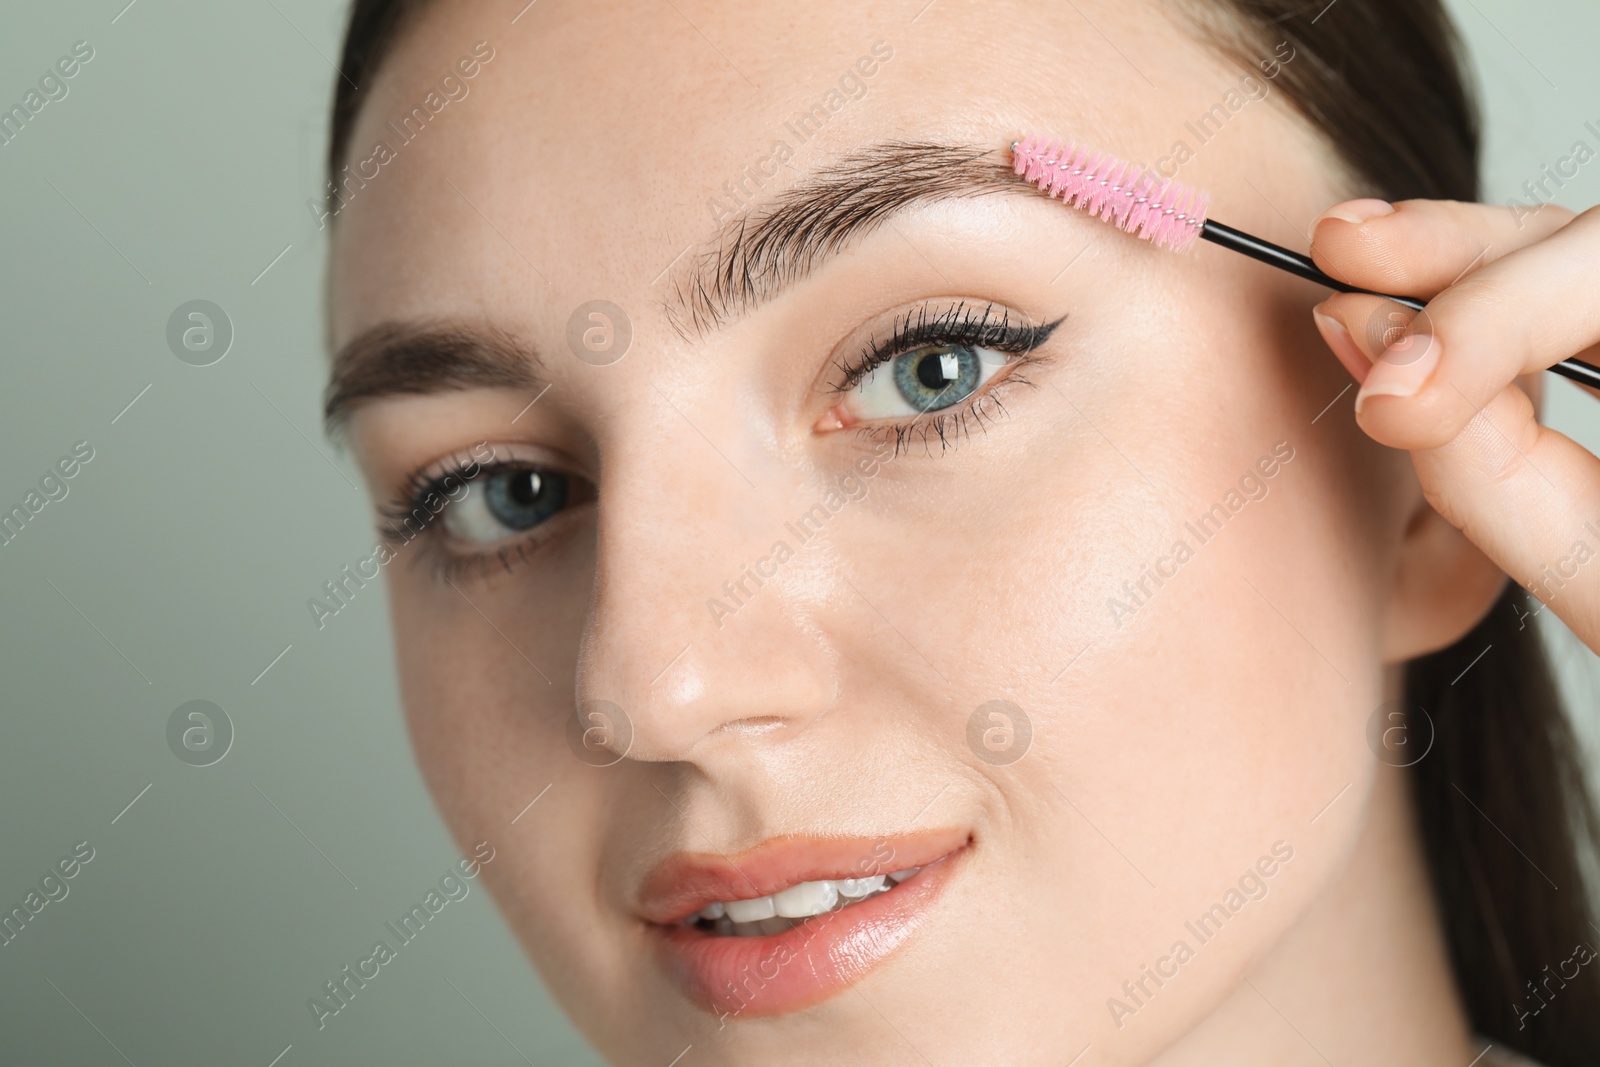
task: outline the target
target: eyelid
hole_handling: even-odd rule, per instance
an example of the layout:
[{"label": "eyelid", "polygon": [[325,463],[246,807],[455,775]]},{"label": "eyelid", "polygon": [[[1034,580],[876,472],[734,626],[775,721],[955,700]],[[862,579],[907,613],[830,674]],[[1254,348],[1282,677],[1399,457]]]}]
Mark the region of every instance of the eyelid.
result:
[{"label": "eyelid", "polygon": [[1014,356],[1028,354],[1044,343],[1067,316],[1063,314],[1050,322],[1035,323],[1027,314],[993,300],[976,301],[964,298],[953,298],[930,318],[930,311],[941,306],[938,300],[925,300],[894,315],[887,340],[878,340],[878,330],[868,337],[855,358],[841,356],[832,361],[840,376],[827,390],[838,396],[854,388],[867,374],[901,354],[930,344],[955,343],[992,348]]},{"label": "eyelid", "polygon": [[[1034,386],[1024,373],[1029,366],[1047,366],[1055,361],[1051,353],[1039,350],[1066,318],[1066,313],[1041,324],[1026,313],[995,300],[952,297],[927,299],[895,311],[888,340],[879,340],[881,326],[863,343],[858,357],[839,355],[832,361],[840,376],[827,390],[832,395],[830,408],[814,429],[819,432],[852,431],[857,435],[891,443],[897,455],[919,437],[926,446],[937,438],[941,453],[1009,411],[999,396],[1015,386]],[[974,392],[944,408],[932,408],[914,416],[856,414],[849,411],[850,398],[866,376],[890,365],[901,355],[940,344],[990,350],[1004,356],[1001,365]],[[835,352],[844,353],[846,341]]]},{"label": "eyelid", "polygon": [[[392,502],[402,502],[410,498],[415,489],[453,473],[475,461],[484,470],[507,466],[529,466],[557,470],[565,474],[590,479],[585,466],[565,451],[528,442],[483,440],[475,444],[458,448],[439,454],[433,459],[414,467],[399,478]],[[473,480],[483,476],[479,472]]]},{"label": "eyelid", "polygon": [[[527,456],[515,445],[492,451],[494,458],[481,465],[468,484],[476,483],[498,472],[531,468],[560,473],[578,487],[575,500],[550,520],[490,542],[467,542],[455,536],[442,521],[449,501],[433,511],[421,503],[429,492],[440,492],[441,483],[468,465],[464,452],[446,456],[415,469],[389,505],[379,508],[380,516],[389,520],[389,526],[379,525],[378,536],[397,554],[414,540],[422,542],[415,547],[414,563],[426,565],[441,584],[485,577],[498,570],[508,573],[569,531],[561,520],[594,499],[591,481],[564,457]],[[404,523],[409,519],[420,528],[412,532]],[[420,519],[416,515],[419,508],[425,513]]]},{"label": "eyelid", "polygon": [[493,444],[484,442],[446,454],[413,469],[405,475],[387,502],[376,504],[379,537],[406,543],[412,540],[396,530],[416,509],[429,491],[445,494],[441,486],[452,477],[462,478],[468,485],[481,482],[487,475],[508,469],[531,467],[558,472],[581,481],[589,481],[580,466],[562,453],[524,444]]}]

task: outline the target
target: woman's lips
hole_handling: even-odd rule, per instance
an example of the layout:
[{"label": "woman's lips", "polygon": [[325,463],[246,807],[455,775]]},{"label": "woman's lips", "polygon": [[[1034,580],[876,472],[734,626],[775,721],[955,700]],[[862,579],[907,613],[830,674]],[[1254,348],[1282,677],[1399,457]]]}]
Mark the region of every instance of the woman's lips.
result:
[{"label": "woman's lips", "polygon": [[[954,872],[955,861],[971,842],[966,830],[944,829],[889,838],[778,838],[734,856],[683,853],[664,862],[646,879],[638,908],[665,969],[692,1000],[724,1017],[773,1015],[804,1008],[832,996],[893,953],[924,920],[935,897]],[[920,867],[920,871],[888,891],[800,921],[785,932],[764,936],[720,936],[686,922],[711,903],[766,897],[802,882],[864,878]]]}]

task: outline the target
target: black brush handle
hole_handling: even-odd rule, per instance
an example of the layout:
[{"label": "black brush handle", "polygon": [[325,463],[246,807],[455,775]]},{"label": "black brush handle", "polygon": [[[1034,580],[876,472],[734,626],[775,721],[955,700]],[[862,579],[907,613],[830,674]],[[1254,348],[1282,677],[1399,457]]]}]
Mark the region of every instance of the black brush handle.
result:
[{"label": "black brush handle", "polygon": [[[1416,298],[1380,293],[1354,286],[1333,278],[1318,269],[1310,258],[1244,232],[1214,221],[1206,220],[1199,235],[1204,239],[1289,273],[1340,292],[1375,295],[1419,311],[1423,309],[1426,302]],[[1600,388],[1600,368],[1576,359],[1566,359],[1547,369],[1585,386]]]}]

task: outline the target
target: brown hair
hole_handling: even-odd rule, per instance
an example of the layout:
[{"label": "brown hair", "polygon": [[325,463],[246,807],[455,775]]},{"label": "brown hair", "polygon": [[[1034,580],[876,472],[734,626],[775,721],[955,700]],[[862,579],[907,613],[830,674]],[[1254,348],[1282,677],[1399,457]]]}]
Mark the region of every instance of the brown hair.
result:
[{"label": "brown hair", "polygon": [[[1458,986],[1470,1021],[1481,1035],[1555,1067],[1591,1065],[1600,1049],[1600,966],[1582,966],[1595,957],[1591,885],[1586,877],[1596,856],[1600,828],[1574,736],[1531,615],[1536,606],[1520,588],[1510,584],[1486,617],[1454,646],[1408,663],[1404,687],[1413,741],[1433,746],[1409,771],[1418,824]],[[1296,61],[1283,66],[1274,82],[1290,104],[1327,138],[1368,193],[1390,199],[1478,199],[1478,115],[1462,67],[1460,44],[1439,0],[1384,0],[1382,4],[1291,0],[1190,0],[1188,7],[1231,60],[1250,68],[1284,39],[1296,49]]]},{"label": "brown hair", "polygon": [[[1489,614],[1458,644],[1408,664],[1405,697],[1416,713],[1408,727],[1419,742],[1433,732],[1432,748],[1409,771],[1418,822],[1459,990],[1472,1025],[1485,1037],[1557,1067],[1588,1067],[1600,1046],[1600,966],[1564,973],[1580,947],[1592,954],[1591,900],[1585,875],[1600,837],[1576,744],[1522,590],[1510,585]],[[1377,3],[1282,0],[1184,0],[1184,10],[1225,55],[1250,71],[1283,40],[1297,55],[1273,80],[1286,101],[1329,141],[1366,192],[1392,200],[1411,198],[1474,200],[1478,197],[1478,123],[1454,32],[1439,0],[1387,0]],[[430,0],[353,0],[333,109],[328,172],[336,180],[365,89],[409,18]]]},{"label": "brown hair", "polygon": [[[332,110],[328,160],[328,178],[336,188],[358,113],[379,67],[408,21],[427,6],[430,0],[352,0],[347,23]],[[330,208],[334,206],[329,192]]]}]

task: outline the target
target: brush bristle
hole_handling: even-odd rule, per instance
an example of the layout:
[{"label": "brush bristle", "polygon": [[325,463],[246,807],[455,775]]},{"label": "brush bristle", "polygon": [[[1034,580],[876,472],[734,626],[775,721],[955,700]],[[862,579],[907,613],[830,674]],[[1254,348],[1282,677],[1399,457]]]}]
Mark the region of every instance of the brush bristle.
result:
[{"label": "brush bristle", "polygon": [[1015,172],[1047,193],[1139,237],[1176,251],[1183,251],[1197,239],[1204,224],[1208,198],[1205,193],[1105,153],[1097,153],[1075,143],[1029,135],[1012,147]]}]

